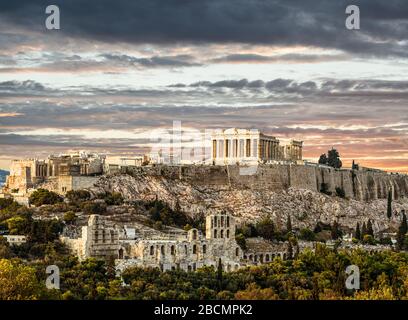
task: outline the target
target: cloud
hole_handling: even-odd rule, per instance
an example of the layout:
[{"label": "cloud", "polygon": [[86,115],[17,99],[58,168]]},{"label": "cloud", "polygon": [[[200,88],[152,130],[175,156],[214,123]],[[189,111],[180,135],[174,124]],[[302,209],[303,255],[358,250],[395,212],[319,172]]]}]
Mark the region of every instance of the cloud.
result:
[{"label": "cloud", "polygon": [[[259,0],[204,0],[200,1],[174,0],[118,0],[114,2],[108,0],[70,1],[56,0],[52,3],[60,6],[62,17],[60,35],[109,43],[146,43],[165,44],[188,43],[235,43],[262,44],[278,46],[308,46],[337,49],[346,52],[368,56],[394,56],[407,57],[408,3],[404,0],[357,0],[352,3],[358,5],[361,11],[361,31],[350,31],[345,28],[345,9],[349,1],[306,0],[302,1],[286,0],[267,1]],[[45,1],[21,0],[17,2],[5,1],[0,3],[1,20],[16,27],[35,31],[46,37],[52,34],[44,28],[45,15],[44,10],[49,3]],[[16,38],[8,37],[3,43],[15,42]],[[288,56],[285,58],[296,60],[302,57]],[[260,59],[260,57],[246,56],[247,59]]]},{"label": "cloud", "polygon": [[306,81],[277,78],[268,81],[243,79],[219,81],[204,81],[188,84],[181,84],[153,89],[138,89],[131,87],[73,87],[62,89],[54,89],[32,80],[20,81],[5,81],[0,83],[0,95],[3,99],[0,103],[0,147],[2,155],[9,154],[18,147],[36,150],[41,146],[45,150],[81,147],[131,152],[134,145],[144,146],[148,142],[147,133],[156,128],[171,127],[174,120],[182,121],[182,125],[200,130],[230,127],[255,128],[282,138],[298,138],[305,141],[305,153],[308,158],[316,157],[333,145],[340,149],[345,158],[368,160],[378,163],[385,156],[394,160],[388,163],[396,168],[400,158],[408,154],[408,117],[406,110],[408,99],[408,81],[336,79],[325,78]]},{"label": "cloud", "polygon": [[248,54],[235,54],[227,55],[215,58],[210,60],[210,62],[215,63],[317,63],[333,61],[343,61],[351,58],[347,55],[343,54],[294,54],[296,53],[269,56],[257,54],[247,53]]},{"label": "cloud", "polygon": [[201,66],[200,63],[193,62],[194,58],[190,55],[163,56],[155,56],[147,58],[139,58],[127,55],[107,54],[100,55],[108,62],[114,62],[127,67],[138,66],[146,68],[165,67],[182,67]]}]

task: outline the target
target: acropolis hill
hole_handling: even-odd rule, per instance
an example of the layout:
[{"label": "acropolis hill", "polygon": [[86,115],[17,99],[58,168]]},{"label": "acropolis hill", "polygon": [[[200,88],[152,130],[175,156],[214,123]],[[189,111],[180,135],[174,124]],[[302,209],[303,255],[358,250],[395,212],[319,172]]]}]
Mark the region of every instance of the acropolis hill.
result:
[{"label": "acropolis hill", "polygon": [[[355,228],[356,223],[372,220],[377,231],[395,230],[399,222],[398,212],[408,209],[408,176],[404,174],[392,173],[357,166],[352,169],[338,169],[302,160],[303,141],[291,140],[289,144],[284,145],[275,137],[265,135],[256,130],[227,129],[215,132],[211,137],[211,149],[210,158],[204,161],[187,164],[181,161],[169,162],[143,157],[126,158],[119,164],[107,164],[103,155],[84,153],[67,154],[56,156],[51,156],[46,160],[17,160],[13,163],[11,173],[3,190],[5,194],[10,194],[18,201],[28,201],[28,195],[37,188],[45,188],[63,195],[70,190],[86,189],[95,195],[101,192],[120,192],[127,201],[149,200],[160,199],[174,208],[177,204],[189,215],[216,213],[225,210],[241,220],[255,220],[266,214],[272,214],[277,224],[283,224],[289,214],[293,216],[295,225],[313,228],[317,221],[331,223],[335,221],[351,229]],[[394,218],[386,219],[387,198],[390,191],[393,199]],[[345,193],[343,197],[338,196],[338,189]],[[326,192],[321,192],[324,185]]]}]

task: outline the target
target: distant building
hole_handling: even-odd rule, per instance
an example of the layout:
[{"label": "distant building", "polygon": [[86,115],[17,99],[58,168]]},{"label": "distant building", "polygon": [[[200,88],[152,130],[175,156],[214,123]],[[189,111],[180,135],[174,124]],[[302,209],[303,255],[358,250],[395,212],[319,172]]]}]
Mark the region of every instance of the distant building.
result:
[{"label": "distant building", "polygon": [[4,235],[1,237],[4,237],[10,245],[18,245],[16,246],[23,244],[27,242],[26,236],[22,235]]},{"label": "distant building", "polygon": [[91,186],[96,180],[94,177],[103,173],[105,160],[105,156],[94,153],[78,152],[77,153],[54,155],[50,155],[46,160],[33,159],[17,160],[12,161],[10,173],[6,180],[3,191],[7,193],[11,193],[21,197],[29,193],[30,189],[41,187],[63,194],[71,190],[75,190]]}]

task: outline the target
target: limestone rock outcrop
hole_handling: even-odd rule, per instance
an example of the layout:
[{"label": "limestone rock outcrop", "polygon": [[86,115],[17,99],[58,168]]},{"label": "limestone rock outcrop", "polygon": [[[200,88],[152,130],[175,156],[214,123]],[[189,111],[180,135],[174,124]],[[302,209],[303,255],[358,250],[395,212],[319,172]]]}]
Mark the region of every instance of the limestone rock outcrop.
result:
[{"label": "limestone rock outcrop", "polygon": [[[313,176],[309,168],[299,166],[294,169],[284,165],[279,169],[290,176],[291,183],[286,183],[283,173],[277,174],[279,168],[266,166],[259,168],[255,176],[239,176],[233,167],[228,168],[212,166],[189,168],[164,166],[153,168],[141,168],[128,173],[104,176],[99,179],[95,186],[89,189],[94,195],[106,191],[120,192],[127,201],[141,200],[148,201],[157,198],[164,201],[174,209],[178,204],[183,211],[192,216],[203,213],[207,214],[224,210],[230,212],[242,221],[255,221],[266,214],[270,214],[278,226],[284,228],[288,215],[291,215],[294,227],[307,227],[313,229],[317,222],[330,223],[338,221],[343,228],[353,230],[358,222],[362,223],[371,220],[375,231],[396,230],[400,220],[399,212],[403,209],[408,212],[408,180],[403,176],[372,173],[364,175],[357,173],[355,179],[360,182],[354,185],[354,189],[365,196],[350,197],[353,187],[343,184],[347,199],[326,195],[318,192],[319,177],[314,175],[315,185],[308,185],[306,176]],[[394,185],[393,216],[389,221],[386,216],[387,204],[386,196],[389,185]],[[338,180],[345,181],[347,173],[351,176],[352,172],[340,171],[340,175],[323,174],[325,181]],[[330,189],[335,188],[336,182],[331,182]]]}]

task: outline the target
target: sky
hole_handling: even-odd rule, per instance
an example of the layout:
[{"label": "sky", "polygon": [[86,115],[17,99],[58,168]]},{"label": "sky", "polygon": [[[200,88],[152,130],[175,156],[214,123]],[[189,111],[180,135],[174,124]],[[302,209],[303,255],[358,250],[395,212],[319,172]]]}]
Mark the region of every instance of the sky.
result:
[{"label": "sky", "polygon": [[[292,138],[304,140],[304,157],[315,162],[321,154],[334,147],[338,150],[346,167],[354,160],[364,166],[408,173],[408,2],[404,0],[327,1],[323,0],[129,0],[46,1],[26,0],[7,1],[0,0],[0,168],[8,169],[11,159],[29,157],[45,158],[48,154],[77,150],[87,150],[105,153],[112,157],[130,156],[146,152],[162,130],[172,127],[174,121],[181,121],[184,130],[207,130],[232,127],[258,129],[283,140]],[[360,8],[360,30],[350,30],[345,27],[345,9],[351,3]],[[45,8],[52,3],[60,8],[60,30],[47,30]]]}]

